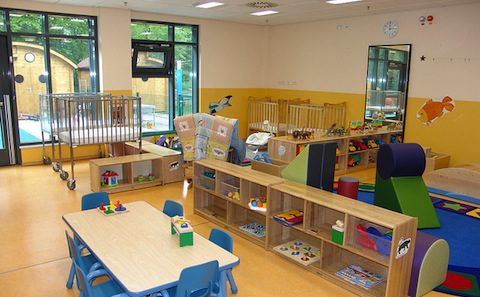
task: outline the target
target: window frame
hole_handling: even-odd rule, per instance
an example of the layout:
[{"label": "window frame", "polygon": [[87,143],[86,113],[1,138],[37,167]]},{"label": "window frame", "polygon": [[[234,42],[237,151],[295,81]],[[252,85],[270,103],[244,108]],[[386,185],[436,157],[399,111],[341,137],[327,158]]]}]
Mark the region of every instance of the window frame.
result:
[{"label": "window frame", "polygon": [[[132,47],[133,51],[132,58],[132,77],[167,77],[169,78],[173,76],[174,58],[174,48],[172,42],[149,42],[149,43],[142,41],[132,41]],[[164,53],[165,58],[164,61],[164,67],[160,68],[155,68],[139,67],[137,64],[138,52],[149,52]]]},{"label": "window frame", "polygon": [[[0,33],[7,36],[7,41],[9,49],[9,56],[11,56],[13,46],[12,41],[14,36],[26,36],[45,38],[44,57],[46,65],[45,69],[48,73],[48,78],[46,84],[46,92],[49,93],[52,91],[52,79],[50,38],[58,38],[87,40],[94,43],[94,46],[89,45],[90,72],[94,71],[94,75],[90,75],[90,80],[91,92],[98,92],[100,88],[99,61],[98,52],[99,54],[98,33],[98,20],[97,16],[75,14],[32,10],[26,9],[10,8],[0,7],[0,11],[5,12],[5,31]],[[49,22],[48,18],[50,15],[77,18],[87,18],[89,31],[88,36],[58,34],[50,34],[49,29]],[[43,18],[43,33],[11,32],[10,13],[13,11],[36,14]],[[18,145],[18,150],[22,147],[35,146],[43,143],[42,141],[22,143],[20,139],[17,104],[14,104],[14,110],[12,119],[16,141]],[[11,60],[12,70],[12,95],[16,98],[15,84],[13,80],[15,76],[15,70]],[[52,137],[44,142],[46,144],[52,143]],[[55,139],[55,144],[59,141]]]},{"label": "window frame", "polygon": [[[199,104],[199,82],[200,78],[199,71],[199,39],[200,41],[199,25],[193,24],[157,21],[136,19],[131,19],[131,24],[135,23],[139,23],[159,25],[164,25],[168,26],[168,40],[157,40],[132,38],[132,50],[134,43],[143,43],[147,44],[156,43],[172,43],[172,59],[173,63],[172,68],[173,72],[169,80],[169,100],[169,123],[170,129],[165,131],[146,132],[142,132],[142,136],[148,137],[149,136],[156,136],[166,134],[171,134],[176,132],[173,123],[173,121],[176,116],[176,82],[175,71],[176,73],[175,64],[175,51],[176,45],[190,45],[194,49],[194,53],[192,56],[192,76],[196,78],[192,80],[192,113],[198,112]],[[175,39],[175,27],[192,27],[192,42],[176,41]],[[132,67],[132,78],[137,77],[142,77],[142,75],[134,75]],[[132,64],[133,62],[133,54],[132,56]]]}]

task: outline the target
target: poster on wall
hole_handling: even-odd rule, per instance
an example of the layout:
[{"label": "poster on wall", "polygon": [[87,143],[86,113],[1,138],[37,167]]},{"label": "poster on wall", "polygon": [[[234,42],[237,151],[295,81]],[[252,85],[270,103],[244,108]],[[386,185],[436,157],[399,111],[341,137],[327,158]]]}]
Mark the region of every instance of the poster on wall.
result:
[{"label": "poster on wall", "polygon": [[445,96],[441,101],[435,101],[432,99],[427,100],[421,107],[417,113],[417,119],[422,123],[427,126],[431,124],[438,119],[443,117],[446,114],[454,110],[455,106],[454,100],[450,96]]}]

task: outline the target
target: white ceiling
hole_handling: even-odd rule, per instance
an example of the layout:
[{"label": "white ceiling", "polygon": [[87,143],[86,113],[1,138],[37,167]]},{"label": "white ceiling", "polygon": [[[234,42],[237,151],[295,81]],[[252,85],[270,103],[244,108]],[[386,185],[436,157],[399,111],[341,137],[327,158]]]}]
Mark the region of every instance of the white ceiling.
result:
[{"label": "white ceiling", "polygon": [[200,0],[80,0],[33,0],[31,1],[95,7],[107,7],[122,8],[126,7],[132,10],[157,13],[210,19],[260,25],[274,25],[305,22],[330,19],[388,13],[455,5],[480,2],[480,0],[364,0],[360,2],[338,5],[327,4],[324,0],[280,0],[264,1],[279,4],[275,9],[280,12],[274,15],[258,17],[249,14],[259,10],[245,5],[254,0],[214,0],[225,3],[225,5],[209,9],[194,8],[195,3],[208,2]]}]

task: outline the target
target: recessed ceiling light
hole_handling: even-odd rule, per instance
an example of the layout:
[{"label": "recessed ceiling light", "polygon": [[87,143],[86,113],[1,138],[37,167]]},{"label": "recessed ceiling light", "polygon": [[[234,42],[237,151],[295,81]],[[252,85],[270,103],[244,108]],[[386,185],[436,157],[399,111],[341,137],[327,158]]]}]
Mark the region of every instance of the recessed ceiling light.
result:
[{"label": "recessed ceiling light", "polygon": [[200,3],[195,5],[195,7],[202,8],[211,8],[224,5],[224,3],[218,2],[207,2],[205,3]]},{"label": "recessed ceiling light", "polygon": [[332,4],[344,4],[349,3],[363,1],[361,0],[330,0],[326,1],[327,3]]},{"label": "recessed ceiling light", "polygon": [[252,13],[251,14],[251,15],[258,16],[263,16],[267,15],[276,14],[278,13],[278,11],[270,10],[263,10],[265,11],[260,11]]}]

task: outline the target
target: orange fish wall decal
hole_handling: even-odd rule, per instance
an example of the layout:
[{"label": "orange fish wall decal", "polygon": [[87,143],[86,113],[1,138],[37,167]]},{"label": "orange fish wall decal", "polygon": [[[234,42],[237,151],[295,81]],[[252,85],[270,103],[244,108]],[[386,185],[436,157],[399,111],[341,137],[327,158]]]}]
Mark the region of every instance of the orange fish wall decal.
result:
[{"label": "orange fish wall decal", "polygon": [[447,96],[440,101],[434,101],[431,99],[427,100],[422,106],[417,113],[417,119],[421,122],[426,125],[430,125],[436,120],[442,117],[447,113],[453,111],[455,107],[455,104],[452,98]]}]

